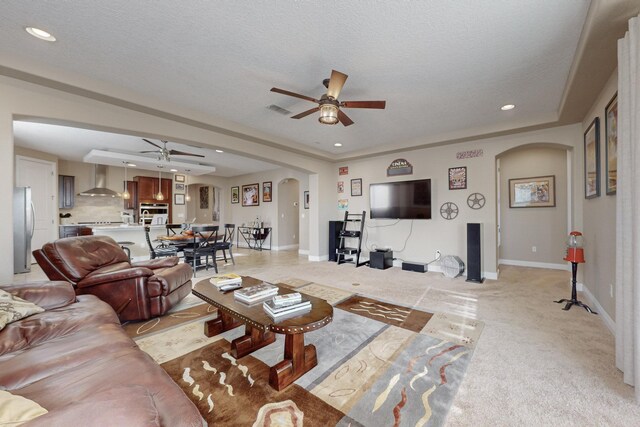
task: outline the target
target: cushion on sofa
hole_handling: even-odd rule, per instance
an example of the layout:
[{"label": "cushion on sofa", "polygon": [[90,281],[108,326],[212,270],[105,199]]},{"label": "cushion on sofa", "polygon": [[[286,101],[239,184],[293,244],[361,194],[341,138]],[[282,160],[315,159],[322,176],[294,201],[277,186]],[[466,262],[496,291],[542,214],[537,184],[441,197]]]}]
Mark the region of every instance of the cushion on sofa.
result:
[{"label": "cushion on sofa", "polygon": [[44,309],[35,304],[13,295],[5,291],[0,289],[0,331],[8,324],[19,320],[34,314],[44,312]]},{"label": "cushion on sofa", "polygon": [[12,427],[22,425],[26,422],[41,416],[47,414],[47,410],[43,408],[35,402],[18,395],[12,394],[6,391],[0,390],[0,426]]},{"label": "cushion on sofa", "polygon": [[42,281],[38,282],[31,282],[27,284],[22,284],[2,285],[2,289],[12,294],[37,305],[47,310],[53,309],[66,306],[76,301],[76,296],[73,289],[68,282],[58,281]]}]

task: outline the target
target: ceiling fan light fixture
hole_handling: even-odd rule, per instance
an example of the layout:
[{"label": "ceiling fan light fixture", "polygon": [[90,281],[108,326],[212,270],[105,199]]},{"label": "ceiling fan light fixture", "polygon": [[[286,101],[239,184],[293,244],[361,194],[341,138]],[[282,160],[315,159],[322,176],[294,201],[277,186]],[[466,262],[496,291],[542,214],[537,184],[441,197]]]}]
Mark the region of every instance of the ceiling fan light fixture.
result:
[{"label": "ceiling fan light fixture", "polygon": [[48,32],[38,28],[34,27],[26,27],[25,30],[31,35],[42,40],[48,41],[50,42],[54,42],[57,40],[56,39],[53,35]]},{"label": "ceiling fan light fixture", "polygon": [[320,106],[320,113],[319,122],[323,124],[334,125],[338,122],[338,106],[331,104],[324,104]]},{"label": "ceiling fan light fixture", "polygon": [[511,110],[515,108],[515,105],[513,104],[505,104],[507,105],[503,105],[501,108],[502,111],[506,111]]}]

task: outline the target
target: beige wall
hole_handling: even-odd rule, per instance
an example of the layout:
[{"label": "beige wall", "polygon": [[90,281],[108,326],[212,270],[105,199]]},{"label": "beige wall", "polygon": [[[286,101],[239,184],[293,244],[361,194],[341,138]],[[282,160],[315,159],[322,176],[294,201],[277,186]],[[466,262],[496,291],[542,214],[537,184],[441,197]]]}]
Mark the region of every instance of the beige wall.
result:
[{"label": "beige wall", "polygon": [[278,248],[284,248],[298,245],[299,237],[299,227],[300,209],[305,209],[299,204],[300,199],[299,182],[295,179],[288,179],[274,184],[277,188],[278,195],[278,199],[273,201],[278,204],[277,229],[278,231]]},{"label": "beige wall", "polygon": [[[616,195],[606,195],[605,156],[606,142],[605,121],[605,108],[617,90],[617,70],[612,75],[588,114],[582,122],[583,133],[597,116],[600,120],[600,150],[601,156],[600,167],[601,191],[599,197],[588,200],[584,198],[584,178],[581,178],[580,198],[584,214],[584,226],[580,231],[584,233],[586,263],[579,268],[583,270],[582,280],[585,285],[611,318],[615,320],[615,295],[611,295],[611,287],[615,288],[615,268],[616,264],[615,249],[616,223]],[[582,156],[579,161],[583,162]]]},{"label": "beige wall", "polygon": [[[561,148],[531,147],[512,150],[500,157],[500,190],[501,234],[500,259],[512,264],[518,260],[521,265],[552,264],[556,267],[566,268],[566,264],[563,260],[568,225],[567,218],[567,151]],[[555,175],[555,189],[556,207],[509,208],[510,198],[509,180],[513,179]],[[537,252],[532,252],[534,246]]]},{"label": "beige wall", "polygon": [[[329,187],[334,195],[334,219],[341,219],[345,212],[337,210],[337,199],[344,198],[349,199],[349,211],[358,212],[364,210],[369,212],[369,185],[373,183],[428,178],[432,179],[432,220],[404,220],[397,222],[393,220],[371,220],[367,217],[366,250],[376,247],[389,247],[394,249],[394,257],[409,261],[426,262],[433,259],[436,250],[440,250],[443,255],[450,254],[460,256],[466,264],[466,223],[471,222],[483,222],[483,270],[488,278],[495,278],[497,274],[497,250],[496,229],[497,213],[496,158],[506,151],[518,147],[533,144],[554,144],[564,147],[575,148],[581,144],[581,125],[572,125],[553,128],[426,149],[409,151],[348,162],[336,163],[334,170],[334,178]],[[467,166],[468,182],[466,190],[448,190],[448,167]],[[386,170],[392,161],[399,158],[406,158],[413,166],[413,175],[387,178]],[[438,211],[444,202],[454,202],[459,208],[459,215],[453,220],[444,220]],[[482,193],[487,201],[483,209],[473,210],[467,206],[467,197],[474,192]],[[351,197],[349,184],[352,178],[363,178],[363,197]],[[484,154],[480,157],[460,160],[455,156],[459,151],[482,149]],[[337,194],[337,181],[345,181],[345,194]],[[339,166],[349,166],[349,174],[340,176],[337,171]],[[579,223],[580,210],[574,209],[573,223]],[[576,164],[575,149],[570,152],[572,164]],[[579,172],[574,170],[574,176]]]}]

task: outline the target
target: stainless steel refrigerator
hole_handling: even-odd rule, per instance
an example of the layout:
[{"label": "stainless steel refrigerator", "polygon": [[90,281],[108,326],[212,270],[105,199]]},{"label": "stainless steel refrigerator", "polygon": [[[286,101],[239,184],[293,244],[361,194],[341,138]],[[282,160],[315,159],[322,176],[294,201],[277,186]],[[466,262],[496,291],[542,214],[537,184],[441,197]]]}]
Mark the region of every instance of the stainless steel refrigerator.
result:
[{"label": "stainless steel refrigerator", "polygon": [[31,266],[31,240],[33,235],[35,224],[35,213],[33,204],[31,198],[31,187],[14,187],[13,209],[14,239],[13,237],[14,247],[14,274],[21,273],[30,272]]}]

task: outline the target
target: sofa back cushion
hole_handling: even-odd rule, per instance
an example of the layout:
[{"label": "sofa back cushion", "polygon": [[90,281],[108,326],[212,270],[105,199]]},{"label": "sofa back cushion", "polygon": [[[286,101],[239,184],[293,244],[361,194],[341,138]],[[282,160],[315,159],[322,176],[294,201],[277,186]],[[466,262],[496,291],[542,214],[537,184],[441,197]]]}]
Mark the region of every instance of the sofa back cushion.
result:
[{"label": "sofa back cushion", "polygon": [[124,263],[123,268],[130,267],[129,260],[126,254],[122,249],[110,236],[79,236],[60,239],[53,242],[46,243],[42,248],[41,253],[56,269],[74,283],[78,282],[90,273],[96,270],[113,264]]}]

